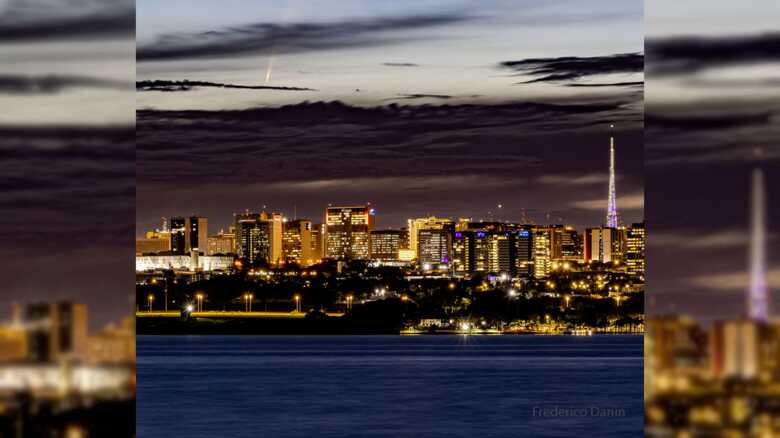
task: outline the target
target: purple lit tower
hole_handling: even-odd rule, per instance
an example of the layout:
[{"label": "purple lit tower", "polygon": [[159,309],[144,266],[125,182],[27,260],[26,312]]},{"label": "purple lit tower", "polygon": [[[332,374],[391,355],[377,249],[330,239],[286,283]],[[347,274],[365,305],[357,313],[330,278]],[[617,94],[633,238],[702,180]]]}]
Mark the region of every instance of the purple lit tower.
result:
[{"label": "purple lit tower", "polygon": [[751,230],[749,256],[750,282],[748,293],[748,309],[750,319],[759,322],[767,321],[769,312],[768,305],[768,290],[766,278],[767,267],[766,262],[766,218],[764,180],[763,171],[759,168],[754,168],[752,175],[751,220]]},{"label": "purple lit tower", "polygon": [[[615,172],[615,161],[614,138],[612,134],[610,136],[610,156],[609,179],[609,184],[608,205],[606,219],[606,226],[612,228],[617,228],[618,226],[617,208],[616,203]],[[610,128],[614,128],[614,125],[610,125]]]}]

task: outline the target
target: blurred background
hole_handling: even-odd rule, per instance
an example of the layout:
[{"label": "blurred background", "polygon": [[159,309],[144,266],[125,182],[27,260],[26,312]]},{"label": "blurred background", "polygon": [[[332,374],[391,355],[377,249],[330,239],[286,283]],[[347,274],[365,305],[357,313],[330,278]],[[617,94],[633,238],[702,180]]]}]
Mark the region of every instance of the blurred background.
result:
[{"label": "blurred background", "polygon": [[135,13],[133,0],[0,0],[0,208],[2,215],[0,258],[6,274],[0,294],[0,437],[71,437],[102,436],[122,437],[135,435],[135,347],[133,318],[133,239],[135,180],[134,85],[134,50]]},{"label": "blurred background", "polygon": [[645,341],[645,403],[646,433],[650,436],[780,436],[780,325],[779,321],[780,250],[777,237],[780,230],[780,148],[777,141],[780,130],[780,33],[776,31],[780,3],[769,0],[739,2],[693,0],[685,2],[661,0],[646,2],[645,126],[646,214],[649,229],[647,260],[647,331]]}]

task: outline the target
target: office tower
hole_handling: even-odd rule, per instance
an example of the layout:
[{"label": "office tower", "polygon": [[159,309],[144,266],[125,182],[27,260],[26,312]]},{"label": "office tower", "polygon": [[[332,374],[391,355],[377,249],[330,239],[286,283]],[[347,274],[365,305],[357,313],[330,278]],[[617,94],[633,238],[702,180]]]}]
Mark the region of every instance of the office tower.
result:
[{"label": "office tower", "polygon": [[208,221],[206,217],[193,216],[186,218],[185,237],[186,245],[185,252],[188,253],[192,250],[201,251],[205,252],[207,248],[208,224]]},{"label": "office tower", "polygon": [[489,272],[498,274],[499,273],[505,273],[509,274],[512,270],[511,255],[511,241],[508,233],[493,233],[489,235],[489,249],[488,260]]},{"label": "office tower", "polygon": [[144,238],[136,239],[136,255],[149,254],[156,254],[171,251],[171,233],[168,231],[147,231]]},{"label": "office tower", "polygon": [[236,238],[235,232],[225,232],[222,230],[218,233],[208,237],[207,252],[206,250],[207,255],[215,255],[219,254],[224,255],[229,254],[233,254],[235,250]]},{"label": "office tower", "polygon": [[618,228],[618,218],[616,202],[615,171],[615,160],[614,137],[610,134],[610,154],[609,177],[608,200],[608,205],[606,217],[606,227],[613,228]]},{"label": "office tower", "polygon": [[314,263],[314,257],[312,257],[312,225],[311,221],[303,219],[297,219],[299,220],[283,221],[283,231],[282,242],[285,263],[295,263],[301,266],[308,266]]},{"label": "office tower", "polygon": [[455,231],[452,243],[452,267],[454,272],[458,274],[464,274],[473,272],[474,252],[474,233],[463,231]]},{"label": "office tower", "polygon": [[399,260],[399,254],[401,239],[401,232],[397,230],[379,230],[371,232],[371,260],[377,260],[394,261]]},{"label": "office tower", "polygon": [[451,220],[447,218],[438,218],[431,216],[432,217],[423,218],[409,219],[408,222],[410,249],[415,250],[415,256],[418,260],[420,258],[419,247],[419,234],[421,230],[427,229],[440,230],[444,228],[450,228],[451,230],[453,224]]},{"label": "office tower", "polygon": [[630,227],[626,229],[626,252],[624,258],[627,269],[627,273],[637,277],[644,278],[645,272],[645,234],[644,223],[635,223]]},{"label": "office tower", "polygon": [[28,328],[28,359],[37,362],[50,362],[62,359],[82,359],[86,351],[86,345],[88,333],[86,305],[67,302],[59,303],[45,303],[31,304],[26,307],[24,314],[24,323]]},{"label": "office tower", "polygon": [[519,276],[524,277],[529,277],[535,273],[534,266],[534,257],[533,234],[532,230],[525,228],[521,228],[514,233],[513,249],[514,273]]},{"label": "office tower", "polygon": [[186,254],[189,248],[188,247],[186,236],[187,236],[187,220],[183,217],[172,217],[169,221],[171,245],[170,249],[173,254],[182,255]]},{"label": "office tower", "polygon": [[315,262],[320,259],[324,258],[325,238],[325,224],[316,224],[312,226],[311,233],[311,255]]},{"label": "office tower", "polygon": [[236,253],[239,257],[247,259],[251,263],[262,263],[275,264],[281,261],[282,253],[282,215],[278,213],[270,214],[266,212],[254,213],[249,211],[239,214],[234,214],[236,247]]},{"label": "office tower", "polygon": [[451,223],[438,228],[432,227],[426,227],[418,229],[417,234],[417,259],[420,266],[430,266],[435,268],[443,264],[447,266],[450,262],[452,239],[451,241],[452,231]]},{"label": "office tower", "polygon": [[271,213],[268,218],[270,222],[270,263],[276,265],[283,261],[283,244],[282,239],[284,217],[279,213]]},{"label": "office tower", "polygon": [[245,259],[250,263],[269,263],[271,254],[270,248],[271,242],[271,230],[269,224],[267,213],[256,213],[244,212],[246,213],[234,215],[236,234],[236,252],[239,257]]},{"label": "office tower", "polygon": [[556,259],[571,260],[579,260],[582,256],[582,239],[579,233],[571,226],[556,226],[556,240],[557,238],[556,249],[558,251]]},{"label": "office tower", "polygon": [[604,263],[609,263],[620,260],[622,241],[620,235],[623,231],[619,229],[604,227],[599,228],[590,228],[586,229],[584,255],[585,261],[596,261]]},{"label": "office tower", "polygon": [[548,276],[550,272],[552,263],[551,252],[551,228],[537,228],[533,233],[533,249],[534,271],[534,278],[543,278]]},{"label": "office tower", "polygon": [[327,258],[339,260],[347,259],[368,260],[370,255],[370,233],[373,229],[375,210],[367,206],[348,206],[346,207],[327,207],[325,213],[326,235],[326,242],[325,253]]}]

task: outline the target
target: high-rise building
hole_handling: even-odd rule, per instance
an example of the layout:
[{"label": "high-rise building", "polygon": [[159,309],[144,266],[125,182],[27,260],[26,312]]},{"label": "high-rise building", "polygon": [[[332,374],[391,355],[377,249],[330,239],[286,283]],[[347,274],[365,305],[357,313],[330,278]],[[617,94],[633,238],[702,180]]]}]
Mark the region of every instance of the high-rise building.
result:
[{"label": "high-rise building", "polygon": [[183,217],[172,217],[170,220],[170,239],[171,243],[170,248],[173,254],[182,255],[188,253],[187,232],[187,219]]},{"label": "high-rise building", "polygon": [[535,274],[534,263],[534,249],[533,240],[534,232],[529,228],[521,228],[514,233],[514,239],[513,246],[514,252],[513,256],[514,264],[514,273],[519,276],[524,277],[529,277]]},{"label": "high-rise building", "polygon": [[[279,234],[278,239],[274,233],[277,231],[276,222],[272,216],[265,212],[257,213],[246,212],[234,215],[236,235],[236,252],[239,257],[246,259],[251,263],[274,263],[278,262],[280,258],[274,259],[274,254],[281,254],[281,229],[278,230]],[[281,225],[281,217],[279,217],[279,228]]]},{"label": "high-rise building", "polygon": [[379,260],[392,261],[399,260],[399,253],[401,238],[401,232],[397,230],[379,230],[371,232],[371,260]]},{"label": "high-rise building", "polygon": [[452,266],[455,273],[462,274],[474,272],[474,241],[475,237],[473,232],[461,231],[455,231],[453,236],[452,245]]},{"label": "high-rise building", "polygon": [[325,224],[313,224],[311,231],[311,255],[314,260],[319,260],[324,258],[325,238],[326,233],[325,230]]},{"label": "high-rise building", "polygon": [[511,273],[512,269],[511,250],[511,241],[508,233],[491,233],[489,236],[489,251],[488,258],[489,272],[494,273]]},{"label": "high-rise building", "polygon": [[283,244],[282,240],[283,228],[283,223],[284,219],[282,214],[278,213],[271,213],[268,218],[270,222],[270,260],[271,264],[278,264],[283,261]]},{"label": "high-rise building", "polygon": [[645,272],[645,234],[644,223],[635,223],[630,227],[626,229],[626,251],[624,257],[628,274],[638,277],[644,278]]},{"label": "high-rise building", "polygon": [[444,228],[451,228],[453,224],[451,220],[447,218],[439,218],[432,216],[425,218],[408,219],[409,241],[410,249],[415,250],[415,256],[418,260],[420,258],[419,249],[419,232],[424,229],[440,230]]},{"label": "high-rise building", "polygon": [[367,260],[370,256],[370,233],[373,229],[375,210],[367,206],[348,206],[346,207],[327,207],[325,213],[326,235],[326,244],[325,253],[327,258],[339,260],[346,259]]},{"label": "high-rise building", "polygon": [[24,314],[24,323],[28,328],[28,359],[37,362],[46,362],[57,361],[64,358],[82,359],[86,352],[86,346],[88,333],[87,310],[85,305],[69,302],[60,302],[58,303],[45,303],[31,304],[26,307]]},{"label": "high-rise building", "polygon": [[312,224],[310,220],[298,219],[297,220],[287,221],[283,222],[283,249],[284,259],[286,263],[295,263],[302,266],[308,266],[314,263],[315,258],[312,255]]},{"label": "high-rise building", "polygon": [[452,229],[450,225],[446,225],[439,228],[428,227],[419,229],[417,233],[417,259],[420,266],[424,266],[428,265],[432,266],[449,265],[451,256],[452,234]]},{"label": "high-rise building", "polygon": [[598,228],[590,228],[586,229],[584,246],[584,257],[585,261],[596,261],[604,263],[609,263],[621,260],[623,255],[622,249],[624,240],[621,235],[626,231],[622,228],[619,229],[604,227]]},{"label": "high-rise building", "polygon": [[548,276],[551,270],[552,263],[551,244],[551,228],[537,228],[533,233],[533,249],[534,271],[534,278],[543,278]]},{"label": "high-rise building", "polygon": [[220,232],[207,238],[207,248],[206,255],[215,255],[220,254],[225,255],[234,253],[236,244],[236,236],[235,232],[224,232],[222,229]]},{"label": "high-rise building", "polygon": [[193,250],[205,252],[207,250],[208,222],[207,217],[192,216],[187,218],[186,222],[185,235],[186,246],[185,250],[186,254]]},{"label": "high-rise building", "polygon": [[582,247],[581,238],[578,232],[572,226],[557,225],[551,226],[551,253],[553,260],[577,260],[582,258]]}]

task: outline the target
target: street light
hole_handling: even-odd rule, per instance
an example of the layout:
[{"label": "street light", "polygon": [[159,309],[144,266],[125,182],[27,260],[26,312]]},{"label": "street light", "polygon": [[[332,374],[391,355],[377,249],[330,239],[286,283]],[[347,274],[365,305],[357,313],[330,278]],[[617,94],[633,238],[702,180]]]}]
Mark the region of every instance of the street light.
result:
[{"label": "street light", "polygon": [[251,312],[251,308],[252,304],[253,294],[249,293],[245,293],[243,297],[244,297],[245,303],[245,311],[247,312]]},{"label": "street light", "polygon": [[570,299],[572,298],[568,295],[567,294],[564,298],[565,302],[565,308],[567,308],[568,310]]},{"label": "street light", "polygon": [[197,295],[196,293],[197,305],[197,310],[198,312],[202,312],[203,307],[202,306],[204,294],[198,293]]},{"label": "street light", "polygon": [[151,312],[152,310],[152,304],[154,299],[154,295],[153,294],[149,294],[147,297],[148,303],[148,311]]},{"label": "street light", "polygon": [[299,294],[295,294],[294,297],[294,299],[296,303],[296,312],[299,313],[300,313],[300,303],[301,297]]}]

